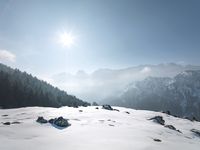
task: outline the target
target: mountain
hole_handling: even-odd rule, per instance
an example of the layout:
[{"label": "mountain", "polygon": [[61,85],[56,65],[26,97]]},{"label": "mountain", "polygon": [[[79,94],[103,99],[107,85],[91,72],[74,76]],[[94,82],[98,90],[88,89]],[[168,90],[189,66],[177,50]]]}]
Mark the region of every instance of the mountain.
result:
[{"label": "mountain", "polygon": [[13,108],[29,106],[41,106],[52,107],[71,106],[75,107],[80,106],[86,106],[90,104],[88,103],[83,101],[75,97],[76,96],[69,95],[64,91],[62,91],[58,89],[43,81],[39,80],[35,77],[26,73],[27,72],[22,72],[17,69],[13,69],[2,64],[0,64],[0,107],[3,108]]},{"label": "mountain", "polygon": [[110,99],[110,104],[120,106],[128,107],[138,109],[143,109],[159,111],[165,111],[169,110],[172,114],[183,117],[195,117],[200,119],[200,70],[191,70],[189,71],[185,71],[179,74],[172,78],[162,77],[149,77],[141,81],[135,82],[129,85],[126,89],[120,96]]},{"label": "mountain", "polygon": [[148,65],[142,65],[128,68],[120,69],[100,69],[93,72],[89,74],[84,72],[85,71],[79,71],[75,74],[65,73],[55,74],[57,75],[52,76],[52,84],[59,87],[59,88],[68,90],[69,93],[72,93],[86,100],[91,102],[95,101],[99,102],[103,100],[116,95],[126,88],[128,84],[129,84],[134,81],[140,81],[150,76],[155,77],[173,77],[182,72],[188,70],[200,70],[200,66],[187,65],[183,65],[172,63],[166,63],[168,64]]},{"label": "mountain", "polygon": [[[84,107],[74,108],[70,107],[54,108],[32,107],[13,109],[8,109],[0,110],[0,142],[1,140],[0,149],[3,150],[54,150],[56,149],[61,150],[65,149],[74,150],[130,150],[132,149],[137,150],[170,150],[168,149],[176,150],[199,150],[200,142],[200,138],[197,133],[200,129],[200,123],[195,121],[190,121],[186,119],[177,118],[163,113],[150,111],[129,109],[121,107],[114,107],[117,111],[111,111],[103,109],[89,106],[90,107]],[[39,115],[46,119],[57,118],[61,116],[69,121],[70,126],[66,128],[59,128],[49,123],[40,124],[36,122]],[[164,125],[158,123],[150,119],[156,116],[161,116],[164,122]]]}]

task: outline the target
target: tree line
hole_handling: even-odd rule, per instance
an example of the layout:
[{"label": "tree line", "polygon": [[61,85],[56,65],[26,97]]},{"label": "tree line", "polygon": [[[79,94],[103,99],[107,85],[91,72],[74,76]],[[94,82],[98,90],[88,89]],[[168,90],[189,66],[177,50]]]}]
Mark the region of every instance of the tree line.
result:
[{"label": "tree line", "polygon": [[72,107],[85,106],[91,105],[90,104],[79,99],[72,95],[68,95],[67,92],[58,89],[58,88],[54,87],[46,82],[38,79],[30,74],[21,71],[17,69],[13,69],[9,67],[2,64],[0,64],[0,107],[3,108],[14,108],[32,106],[54,107],[68,106]]}]

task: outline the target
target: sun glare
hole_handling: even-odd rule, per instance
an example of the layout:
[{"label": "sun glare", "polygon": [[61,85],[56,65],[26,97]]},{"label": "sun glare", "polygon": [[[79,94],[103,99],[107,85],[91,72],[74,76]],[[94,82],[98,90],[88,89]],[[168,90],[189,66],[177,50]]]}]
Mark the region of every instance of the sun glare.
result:
[{"label": "sun glare", "polygon": [[75,44],[75,36],[73,36],[71,32],[67,33],[68,32],[64,32],[59,34],[59,38],[58,42],[61,44],[62,44],[63,47],[68,47],[69,48]]}]

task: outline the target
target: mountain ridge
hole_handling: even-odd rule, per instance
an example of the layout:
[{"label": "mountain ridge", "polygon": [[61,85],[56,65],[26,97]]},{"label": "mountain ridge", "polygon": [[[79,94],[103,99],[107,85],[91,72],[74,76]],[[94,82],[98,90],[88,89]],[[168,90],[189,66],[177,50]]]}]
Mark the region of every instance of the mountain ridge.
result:
[{"label": "mountain ridge", "polygon": [[128,107],[138,109],[144,109],[158,111],[165,111],[169,110],[172,114],[177,115],[183,117],[191,117],[189,118],[195,117],[200,119],[200,81],[200,70],[187,70],[177,75],[173,78],[165,77],[149,77],[141,81],[136,82],[129,86],[125,91],[121,93],[119,97],[114,97],[110,100],[110,104],[120,106]]}]

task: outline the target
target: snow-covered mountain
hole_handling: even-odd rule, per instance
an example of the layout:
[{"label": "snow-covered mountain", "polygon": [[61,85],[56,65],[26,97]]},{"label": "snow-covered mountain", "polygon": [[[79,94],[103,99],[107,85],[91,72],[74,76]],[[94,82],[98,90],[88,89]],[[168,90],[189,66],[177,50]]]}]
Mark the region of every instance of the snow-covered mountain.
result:
[{"label": "snow-covered mountain", "polygon": [[135,82],[127,87],[125,92],[124,92],[118,97],[113,98],[110,103],[116,105],[134,108],[151,110],[160,111],[162,110],[165,111],[169,110],[172,114],[177,115],[183,117],[191,117],[195,116],[196,118],[200,119],[200,70],[193,71],[189,71],[185,71],[177,75],[173,78],[159,77],[149,77],[141,81]]},{"label": "snow-covered mountain", "polygon": [[94,101],[100,102],[102,99],[106,99],[113,96],[114,95],[116,95],[126,88],[127,84],[129,84],[134,81],[140,81],[150,76],[155,77],[173,77],[182,72],[186,70],[200,70],[200,66],[187,65],[183,65],[172,63],[165,63],[167,64],[151,65],[143,65],[132,67],[121,69],[99,69],[91,73],[90,74],[83,71],[78,71],[76,74],[64,73],[57,74],[52,77],[51,78],[52,84],[59,87],[60,88],[65,90],[72,94],[77,96],[87,101],[93,102]]},{"label": "snow-covered mountain", "polygon": [[[137,150],[167,150],[171,149],[192,150],[199,150],[200,142],[200,138],[198,135],[198,130],[200,130],[200,123],[195,121],[193,122],[186,119],[175,118],[175,117],[159,112],[147,111],[130,109],[119,107],[113,107],[120,111],[111,111],[100,108],[99,106],[97,110],[96,107],[81,107],[77,108],[67,107],[58,108],[28,107],[26,108],[0,110],[0,149],[3,150],[56,150],[54,149],[63,150],[67,149],[72,150],[128,150],[132,149]],[[35,122],[39,115],[47,119],[62,116],[67,119],[71,126],[64,128],[57,128],[48,123],[42,124]],[[164,117],[162,121],[165,123],[161,124],[149,119],[156,116]],[[9,121],[11,124],[7,125]]]}]

